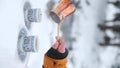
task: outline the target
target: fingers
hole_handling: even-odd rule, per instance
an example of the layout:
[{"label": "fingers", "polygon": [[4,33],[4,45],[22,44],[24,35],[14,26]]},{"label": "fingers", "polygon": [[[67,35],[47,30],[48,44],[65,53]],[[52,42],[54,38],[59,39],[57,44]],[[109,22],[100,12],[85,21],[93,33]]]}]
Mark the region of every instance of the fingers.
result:
[{"label": "fingers", "polygon": [[65,47],[65,42],[63,38],[59,38],[59,45],[64,45]]},{"label": "fingers", "polygon": [[56,50],[57,49],[59,44],[57,40],[54,45],[51,47]]},{"label": "fingers", "polygon": [[59,45],[57,50],[61,53],[64,53],[65,52],[65,48],[66,48],[65,42],[63,38],[59,38],[58,43],[59,41]]},{"label": "fingers", "polygon": [[63,38],[59,37],[59,39],[57,39],[57,40],[53,46],[51,47],[56,50],[57,50],[61,53],[64,53],[65,51],[66,46],[65,42]]}]

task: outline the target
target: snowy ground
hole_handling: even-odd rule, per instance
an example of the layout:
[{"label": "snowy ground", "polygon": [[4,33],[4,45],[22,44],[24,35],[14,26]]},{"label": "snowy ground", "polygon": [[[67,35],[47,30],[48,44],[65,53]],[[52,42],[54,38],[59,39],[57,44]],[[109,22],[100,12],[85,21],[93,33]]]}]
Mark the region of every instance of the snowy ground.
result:
[{"label": "snowy ground", "polygon": [[[115,60],[120,56],[117,57],[118,53],[120,52],[118,47],[114,47],[110,46],[106,47],[102,47],[98,45],[98,39],[101,34],[99,29],[97,28],[97,24],[103,22],[103,21],[105,17],[105,12],[107,0],[98,0],[100,1],[94,0],[88,0],[91,4],[89,7],[85,2],[85,0],[81,0],[82,10],[77,9],[74,15],[75,19],[73,24],[72,25],[72,31],[71,36],[76,38],[76,41],[72,43],[73,49],[74,50],[70,51],[68,58],[68,62],[67,67],[70,68],[112,68],[112,65],[116,64],[119,62]],[[24,26],[23,7],[24,3],[28,0],[1,0],[0,3],[0,47],[0,68],[26,68],[26,64],[27,60],[25,63],[20,62],[17,55],[17,39],[19,31],[21,26]],[[46,7],[46,3],[49,1],[47,0],[42,1],[40,0],[29,0],[30,3],[31,1],[32,7],[33,8],[40,8],[42,13],[42,18],[40,23],[33,23],[32,26],[31,30],[28,32],[32,33],[29,35],[34,35],[38,37],[39,41],[39,51],[35,53],[30,53],[30,55],[27,66],[29,67],[27,68],[42,68],[44,54],[51,46],[54,43],[56,34],[56,25],[51,19],[47,17],[46,12],[47,8]],[[110,13],[111,14],[113,11],[110,12]],[[71,60],[72,58],[72,62]]]}]

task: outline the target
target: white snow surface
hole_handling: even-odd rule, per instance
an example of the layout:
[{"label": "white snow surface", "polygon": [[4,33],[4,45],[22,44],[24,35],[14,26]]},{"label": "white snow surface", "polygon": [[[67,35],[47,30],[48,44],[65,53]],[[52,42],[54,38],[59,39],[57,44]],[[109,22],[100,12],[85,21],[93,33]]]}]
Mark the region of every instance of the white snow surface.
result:
[{"label": "white snow surface", "polygon": [[[32,8],[40,8],[42,13],[42,18],[40,23],[34,23],[33,22],[32,27],[30,31],[29,29],[30,35],[34,35],[38,37],[39,45],[39,51],[35,53],[30,53],[30,55],[28,59],[28,62],[27,67],[26,66],[27,61],[23,63],[20,61],[17,55],[17,40],[19,31],[22,25],[23,26],[25,27],[24,23],[23,10],[23,6],[26,0],[0,0],[0,43],[0,68],[37,68],[42,68],[43,61],[44,55],[46,52],[51,46],[55,41],[56,31],[56,25],[52,20],[47,17],[46,12],[46,2],[47,4],[48,0],[43,0],[45,1],[39,0],[27,0],[32,3]],[[118,55],[119,49],[120,48],[110,46],[106,47],[99,46],[96,38],[99,37],[100,34],[98,30],[97,25],[98,23],[103,22],[100,20],[103,20],[106,7],[103,7],[106,5],[107,1],[108,0],[87,0],[90,1],[91,5],[89,6],[85,4],[85,0],[81,0],[81,4],[83,8],[84,13],[81,13],[80,10],[76,10],[75,14],[75,20],[72,29],[72,36],[76,37],[76,41],[73,44],[73,50],[69,52],[67,67],[70,68],[111,68],[112,64],[114,64],[117,53]],[[79,35],[74,32],[78,32],[82,34]],[[109,10],[110,14],[114,11]],[[108,16],[111,18],[112,18],[112,16]],[[71,58],[73,59],[71,63]],[[113,35],[109,34],[110,35],[113,37]]]}]

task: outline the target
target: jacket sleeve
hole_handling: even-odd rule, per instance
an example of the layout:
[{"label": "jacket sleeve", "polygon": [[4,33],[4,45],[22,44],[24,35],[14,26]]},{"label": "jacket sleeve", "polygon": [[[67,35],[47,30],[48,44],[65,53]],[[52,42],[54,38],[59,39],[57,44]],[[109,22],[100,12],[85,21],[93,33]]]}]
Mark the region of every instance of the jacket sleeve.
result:
[{"label": "jacket sleeve", "polygon": [[66,68],[67,58],[66,58],[68,54],[67,48],[65,52],[66,53],[61,53],[56,50],[52,48],[50,49],[49,49],[47,53],[46,53],[44,57],[44,61],[43,68]]}]

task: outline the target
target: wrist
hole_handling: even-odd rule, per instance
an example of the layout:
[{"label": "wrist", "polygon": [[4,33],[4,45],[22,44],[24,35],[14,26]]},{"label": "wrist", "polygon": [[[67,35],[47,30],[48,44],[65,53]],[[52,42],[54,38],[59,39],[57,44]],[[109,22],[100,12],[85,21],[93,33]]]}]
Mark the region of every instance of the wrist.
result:
[{"label": "wrist", "polygon": [[65,53],[65,48],[60,49],[62,48],[58,48],[58,51],[61,53]]},{"label": "wrist", "polygon": [[48,57],[55,59],[65,59],[63,58],[67,57],[68,53],[68,50],[66,48],[64,53],[59,52],[59,51],[52,48],[50,48],[47,53],[46,53]]}]

